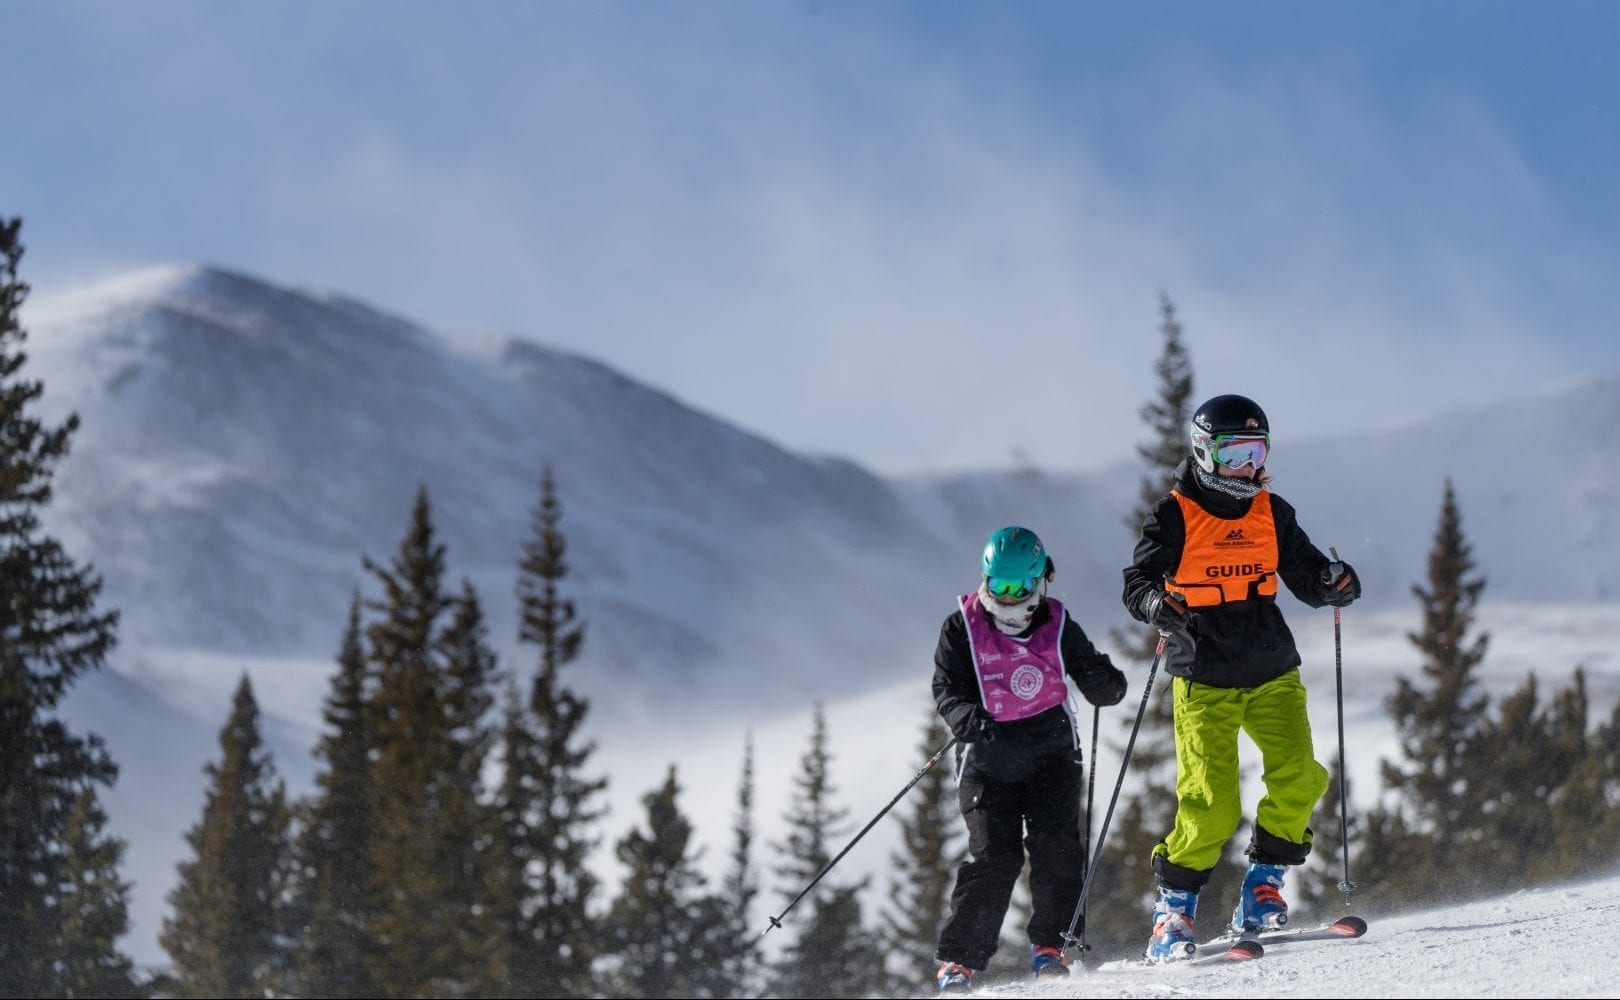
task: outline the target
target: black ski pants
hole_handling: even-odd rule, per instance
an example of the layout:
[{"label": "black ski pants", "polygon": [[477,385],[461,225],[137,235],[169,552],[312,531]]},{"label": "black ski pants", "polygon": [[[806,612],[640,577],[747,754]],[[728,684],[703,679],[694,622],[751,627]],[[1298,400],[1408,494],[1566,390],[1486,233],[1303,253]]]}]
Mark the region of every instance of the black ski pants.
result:
[{"label": "black ski pants", "polygon": [[1000,930],[1016,883],[1023,868],[1027,846],[1033,911],[1027,927],[1030,943],[1060,948],[1077,903],[1087,863],[1080,831],[1080,795],[1085,771],[1077,753],[1071,752],[1042,760],[1025,780],[1013,782],[993,782],[973,767],[971,757],[959,780],[959,803],[969,832],[968,857],[960,867],[952,895],[950,916],[940,935],[935,957],[979,970],[986,968],[999,942]]}]

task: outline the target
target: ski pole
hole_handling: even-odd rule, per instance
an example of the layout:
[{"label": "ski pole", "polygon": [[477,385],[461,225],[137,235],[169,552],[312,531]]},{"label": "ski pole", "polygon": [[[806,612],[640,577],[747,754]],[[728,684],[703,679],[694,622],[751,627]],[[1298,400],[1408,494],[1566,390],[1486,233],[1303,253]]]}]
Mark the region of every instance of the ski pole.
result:
[{"label": "ski pole", "polygon": [[1074,933],[1083,913],[1112,817],[1124,780],[1137,736],[1147,708],[1155,674],[1168,642],[1169,633],[1161,632],[1146,680],[1139,709],[1125,748],[1118,778],[1098,835],[1096,849],[1090,856],[1079,899],[1068,929],[1063,936],[1066,951],[1069,947],[1081,947],[1082,943]]},{"label": "ski pole", "polygon": [[917,773],[890,801],[814,878],[787,906],[780,914],[769,918],[769,924],[756,939],[763,938],[771,929],[781,927],[781,921],[831,870],[868,831],[913,787],[917,784],[942,756],[960,741],[953,738],[934,753]]},{"label": "ski pole", "polygon": [[[1100,723],[1100,707],[1094,705],[1092,737],[1090,752],[1087,788],[1085,856],[1090,857],[1092,846],[1093,808],[1098,744],[1098,734]],[[1089,951],[1090,947],[1085,940],[1085,920],[1088,913],[1082,903],[1080,936],[1077,947],[1080,952]]]},{"label": "ski pole", "polygon": [[[1357,888],[1350,875],[1348,839],[1347,782],[1345,760],[1342,655],[1342,608],[1334,606],[1334,635],[1339,751],[1338,765],[1341,806],[1341,850],[1344,872],[1344,876],[1338,887],[1342,895],[1345,908],[1349,909],[1351,896]],[[1334,547],[1330,547],[1330,554],[1335,565],[1340,562]]]}]

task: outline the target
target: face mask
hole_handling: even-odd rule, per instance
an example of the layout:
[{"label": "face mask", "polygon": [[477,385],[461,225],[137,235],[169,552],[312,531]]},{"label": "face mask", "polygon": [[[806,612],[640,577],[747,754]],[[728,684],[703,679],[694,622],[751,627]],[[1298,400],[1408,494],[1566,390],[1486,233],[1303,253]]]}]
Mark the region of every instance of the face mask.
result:
[{"label": "face mask", "polygon": [[1021,633],[1029,627],[1040,604],[1041,596],[1038,590],[1032,592],[1023,601],[1013,604],[1004,604],[990,596],[981,585],[980,603],[990,614],[998,630],[1005,634],[1011,635]]}]

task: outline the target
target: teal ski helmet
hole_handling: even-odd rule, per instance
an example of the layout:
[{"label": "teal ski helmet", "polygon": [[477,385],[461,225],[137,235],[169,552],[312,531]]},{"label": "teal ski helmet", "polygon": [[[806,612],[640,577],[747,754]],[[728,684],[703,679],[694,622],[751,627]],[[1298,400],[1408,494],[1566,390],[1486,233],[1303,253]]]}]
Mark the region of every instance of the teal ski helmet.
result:
[{"label": "teal ski helmet", "polygon": [[[986,543],[982,558],[982,575],[989,584],[992,596],[1014,598],[1022,596],[1018,591],[1021,584],[1024,595],[1037,588],[1040,581],[1046,578],[1051,571],[1052,564],[1038,536],[1032,530],[1018,526],[1009,526],[994,532]],[[997,593],[998,585],[1004,587],[1006,593]]]}]

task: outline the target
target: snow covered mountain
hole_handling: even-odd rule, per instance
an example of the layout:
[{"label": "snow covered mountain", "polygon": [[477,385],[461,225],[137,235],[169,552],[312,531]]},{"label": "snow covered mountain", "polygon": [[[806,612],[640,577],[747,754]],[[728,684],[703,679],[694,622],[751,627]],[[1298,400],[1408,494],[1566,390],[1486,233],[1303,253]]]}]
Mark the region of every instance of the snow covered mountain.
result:
[{"label": "snow covered mountain", "polygon": [[[893,690],[925,689],[936,630],[954,595],[973,585],[981,539],[1002,523],[1026,523],[1044,534],[1059,566],[1057,587],[1099,642],[1128,621],[1118,603],[1119,571],[1129,557],[1136,472],[1130,467],[889,481],[845,460],[798,455],[589,360],[516,339],[451,339],[340,296],[287,289],[217,269],[175,266],[29,302],[29,376],[45,380],[44,415],[78,411],[83,423],[47,514],[48,527],[106,578],[105,606],[122,611],[121,642],[109,669],[85,682],[69,706],[77,724],[105,735],[124,772],[109,802],[115,830],[130,840],[138,958],[154,962],[158,915],[202,796],[202,772],[241,672],[252,673],[278,763],[296,792],[307,787],[322,700],[351,592],[369,590],[360,557],[387,559],[400,541],[416,486],[429,487],[451,574],[478,586],[506,665],[523,672],[528,655],[512,642],[514,565],[545,462],[556,471],[570,546],[571,587],[588,627],[584,658],[569,677],[592,697],[593,734],[626,802],[673,756],[695,753],[693,798],[722,820],[744,727],[794,728],[811,700],[848,705],[873,694],[887,707],[862,735],[873,756],[910,753],[917,720]],[[1403,428],[1363,426],[1328,443],[1279,440],[1273,471],[1320,545],[1334,544],[1364,575],[1369,610],[1406,608],[1434,525],[1443,475],[1454,476],[1489,596],[1538,606],[1609,601],[1619,582],[1620,534],[1613,530],[1620,380],[1609,377]],[[762,777],[783,770],[801,746],[760,742]],[[1134,440],[1140,430],[1127,423],[1101,431]],[[761,817],[775,806],[762,787]]]},{"label": "snow covered mountain", "polygon": [[125,649],[201,649],[250,655],[322,656],[332,648],[346,595],[361,579],[359,556],[387,557],[402,535],[415,486],[430,488],[454,572],[471,574],[493,608],[504,603],[544,462],[552,463],[560,484],[575,571],[597,658],[661,695],[711,675],[709,661],[724,660],[733,684],[780,670],[766,655],[795,619],[845,617],[870,593],[902,589],[916,568],[867,554],[929,553],[933,541],[915,528],[891,486],[846,462],[804,460],[588,361],[512,340],[465,348],[351,301],[300,294],[216,270],[170,269],[143,273],[34,320],[33,373],[47,380],[49,408],[79,411],[85,425],[60,481],[52,526],[106,572],[110,602],[125,608]]}]

